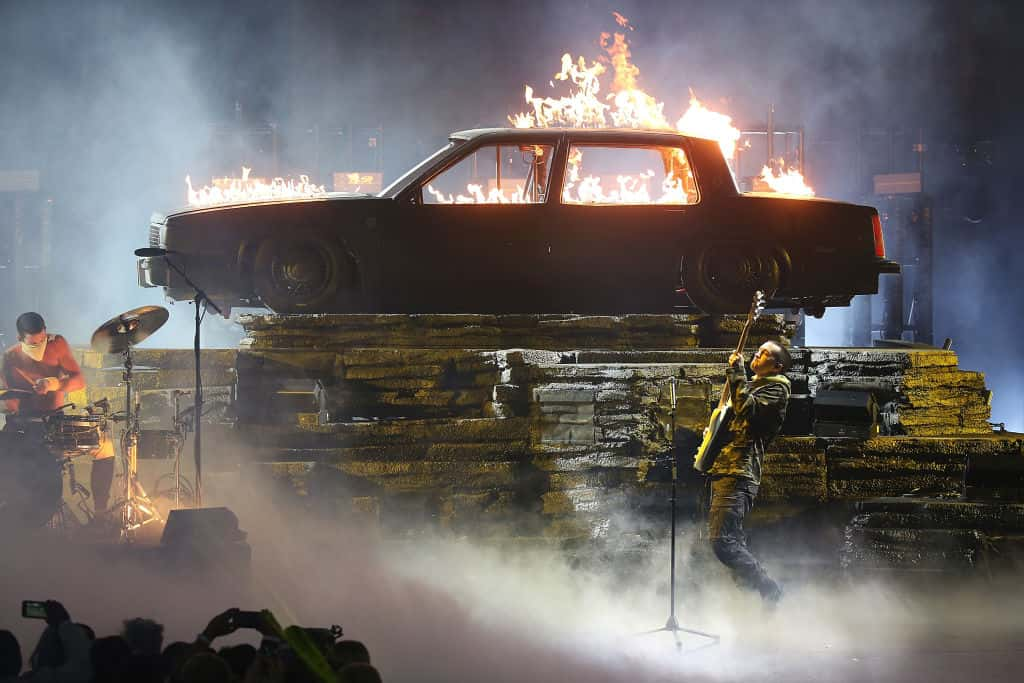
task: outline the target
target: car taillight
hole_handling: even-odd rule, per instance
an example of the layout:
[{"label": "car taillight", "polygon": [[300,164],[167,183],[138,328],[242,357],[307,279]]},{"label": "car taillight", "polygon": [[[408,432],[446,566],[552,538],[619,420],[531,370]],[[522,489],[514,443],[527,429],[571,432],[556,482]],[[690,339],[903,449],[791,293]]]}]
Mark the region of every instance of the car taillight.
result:
[{"label": "car taillight", "polygon": [[881,223],[879,214],[877,212],[872,215],[872,221],[874,245],[875,253],[876,257],[883,258],[885,257],[885,249]]}]

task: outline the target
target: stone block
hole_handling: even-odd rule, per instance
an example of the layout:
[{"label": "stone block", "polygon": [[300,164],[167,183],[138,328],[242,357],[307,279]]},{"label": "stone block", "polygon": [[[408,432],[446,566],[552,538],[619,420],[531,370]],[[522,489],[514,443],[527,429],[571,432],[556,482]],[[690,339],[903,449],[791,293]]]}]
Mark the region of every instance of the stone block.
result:
[{"label": "stone block", "polygon": [[534,389],[533,394],[534,401],[543,404],[564,404],[593,403],[597,393],[594,389],[588,388],[561,387],[555,386],[545,386]]},{"label": "stone block", "polygon": [[492,490],[500,488],[513,488],[517,483],[518,464],[513,462],[483,462],[425,461],[409,462],[376,461],[349,461],[333,465],[349,476],[366,479],[386,491],[431,491],[455,489],[468,490]]},{"label": "stone block", "polygon": [[594,426],[594,420],[593,409],[576,411],[549,416],[545,416],[543,424],[547,425],[553,422],[564,425],[573,425]]},{"label": "stone block", "polygon": [[596,443],[595,429],[593,425],[582,425],[558,422],[556,423],[545,423],[541,425],[540,437],[541,443]]}]

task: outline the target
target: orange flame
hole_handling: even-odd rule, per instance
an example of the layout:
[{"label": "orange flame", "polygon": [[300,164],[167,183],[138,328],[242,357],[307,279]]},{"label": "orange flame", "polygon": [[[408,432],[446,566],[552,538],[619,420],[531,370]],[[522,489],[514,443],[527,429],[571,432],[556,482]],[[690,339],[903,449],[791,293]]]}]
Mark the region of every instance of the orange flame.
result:
[{"label": "orange flame", "polygon": [[428,184],[426,189],[433,196],[436,203],[443,204],[519,204],[528,203],[523,186],[517,185],[510,195],[506,195],[503,188],[492,187],[485,193],[481,184],[467,184],[467,194],[447,195]]},{"label": "orange flame", "polygon": [[187,193],[189,206],[197,207],[254,201],[316,197],[326,194],[324,186],[311,183],[307,175],[300,175],[298,180],[293,179],[275,178],[268,182],[262,178],[250,178],[251,168],[242,166],[242,178],[219,178],[213,180],[213,184],[197,189],[193,188],[190,176],[186,176]]},{"label": "orange flame", "polygon": [[608,53],[607,60],[611,62],[614,73],[612,88],[613,92],[636,89],[639,75],[639,68],[630,61],[631,55],[628,43],[623,33],[615,33],[612,41],[609,45],[609,39],[613,37],[607,33],[601,33],[600,46]]},{"label": "orange flame", "polygon": [[[632,61],[629,43],[623,33],[602,33],[600,44],[606,55],[589,66],[582,55],[575,62],[568,53],[562,56],[562,68],[554,79],[569,82],[570,94],[557,99],[536,97],[532,86],[526,86],[525,97],[534,110],[508,117],[516,127],[547,127],[558,125],[586,128],[611,125],[617,127],[677,130],[685,134],[718,140],[727,159],[733,158],[740,134],[729,116],[712,111],[699,101],[691,90],[688,109],[673,127],[664,114],[664,105],[638,86],[640,70]],[[601,90],[600,77],[606,72],[605,63],[610,64],[613,72],[611,91],[603,100],[598,96]],[[628,26],[628,20],[616,12],[616,21],[622,26]]]},{"label": "orange flame", "polygon": [[689,108],[677,122],[676,127],[682,134],[716,140],[727,160],[734,157],[737,143],[740,137],[740,132],[732,123],[731,116],[712,111],[699,101],[691,89],[689,104]]},{"label": "orange flame", "polygon": [[768,165],[763,166],[759,180],[768,186],[773,192],[795,196],[803,196],[808,197],[816,195],[814,189],[807,185],[802,174],[796,169],[786,169],[784,160],[779,159],[777,163],[778,167],[777,171]]},{"label": "orange flame", "polygon": [[554,80],[571,82],[572,94],[557,99],[533,97],[534,89],[528,84],[525,89],[525,99],[533,108],[533,113],[520,113],[509,118],[516,128],[548,127],[562,125],[574,127],[603,127],[606,123],[605,112],[609,107],[598,99],[597,94],[600,90],[600,76],[606,71],[603,65],[595,63],[588,67],[582,55],[576,63],[567,52],[562,57],[562,69],[554,76]]},{"label": "orange flame", "polygon": [[[532,110],[510,116],[509,121],[518,128],[564,126],[581,128],[614,127],[677,130],[683,134],[717,141],[726,159],[731,162],[734,158],[741,134],[729,115],[711,110],[690,91],[689,106],[673,127],[664,114],[664,104],[638,87],[640,70],[631,60],[630,47],[624,33],[601,33],[600,45],[606,54],[588,66],[583,55],[574,61],[570,54],[562,55],[562,70],[554,76],[555,81],[567,82],[570,94],[556,98],[536,96],[534,87],[525,86],[525,99]],[[764,181],[771,187],[785,187],[788,194],[813,195],[813,190],[806,185],[798,171],[790,169],[780,176],[769,172],[772,181]],[[609,93],[601,98],[601,77],[606,71],[605,64],[609,64],[614,74]],[[627,18],[614,11],[615,22],[621,27],[633,30]]]}]

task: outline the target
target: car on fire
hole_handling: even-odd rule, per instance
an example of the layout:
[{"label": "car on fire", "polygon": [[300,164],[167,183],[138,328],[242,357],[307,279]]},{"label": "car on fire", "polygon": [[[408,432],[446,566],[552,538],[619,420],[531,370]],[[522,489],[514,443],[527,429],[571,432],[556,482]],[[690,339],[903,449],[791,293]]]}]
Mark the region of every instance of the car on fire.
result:
[{"label": "car on fire", "polygon": [[164,288],[169,299],[192,299],[195,291],[180,274],[184,273],[222,308],[263,305],[278,313],[364,312],[411,313],[668,313],[694,306],[709,313],[745,312],[755,289],[767,291],[770,306],[800,308],[820,316],[826,307],[848,305],[854,295],[877,292],[879,274],[899,271],[899,265],[886,259],[879,216],[875,208],[822,199],[740,192],[717,142],[669,132],[628,129],[473,129],[452,134],[448,144],[376,194],[328,194],[298,199],[259,201],[190,209],[151,219],[149,248],[167,250],[167,254],[138,259],[139,285]]}]

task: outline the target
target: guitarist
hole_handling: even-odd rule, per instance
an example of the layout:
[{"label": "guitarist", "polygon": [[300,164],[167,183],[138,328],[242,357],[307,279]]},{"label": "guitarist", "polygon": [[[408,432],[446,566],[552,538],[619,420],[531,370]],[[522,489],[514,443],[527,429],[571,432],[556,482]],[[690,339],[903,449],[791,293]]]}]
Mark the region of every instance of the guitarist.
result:
[{"label": "guitarist", "polygon": [[711,480],[711,498],[709,518],[709,534],[715,556],[732,571],[734,579],[740,586],[758,591],[767,603],[776,604],[783,592],[747,548],[742,522],[752,508],[761,482],[761,470],[766,446],[778,432],[783,422],[790,394],[790,382],[783,374],[791,365],[790,353],[782,346],[770,340],[761,345],[750,363],[754,379],[748,382],[744,370],[744,359],[741,353],[731,353],[726,374],[734,415],[729,427],[730,436],[707,473]]}]

